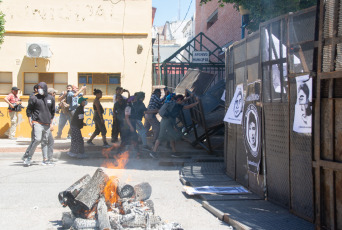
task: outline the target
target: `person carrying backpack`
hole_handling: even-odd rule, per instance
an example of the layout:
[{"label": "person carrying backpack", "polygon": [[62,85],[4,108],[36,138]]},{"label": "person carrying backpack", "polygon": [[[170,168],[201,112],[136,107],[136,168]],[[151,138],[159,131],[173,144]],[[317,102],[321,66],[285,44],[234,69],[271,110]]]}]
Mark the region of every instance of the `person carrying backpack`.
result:
[{"label": "person carrying backpack", "polygon": [[182,104],[184,101],[184,95],[177,95],[173,100],[169,102],[164,104],[159,111],[159,113],[162,118],[160,126],[160,131],[152,152],[149,153],[152,158],[158,158],[157,151],[159,146],[162,141],[170,141],[172,152],[176,154],[176,148],[175,144],[176,140],[180,139],[182,135],[180,131],[176,127],[176,119],[181,111],[184,109],[189,109],[195,106],[199,103],[198,98],[196,98],[196,102],[185,106]]}]

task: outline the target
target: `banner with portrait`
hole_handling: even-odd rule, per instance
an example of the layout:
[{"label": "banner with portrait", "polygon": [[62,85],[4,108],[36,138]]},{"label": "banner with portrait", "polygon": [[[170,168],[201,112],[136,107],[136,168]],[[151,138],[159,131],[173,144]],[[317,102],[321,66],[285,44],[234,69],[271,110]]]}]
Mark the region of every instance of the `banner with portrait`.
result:
[{"label": "banner with portrait", "polygon": [[261,109],[254,104],[249,102],[248,106],[246,103],[246,109],[243,118],[243,130],[244,142],[247,155],[248,170],[253,173],[258,174],[260,170],[261,154],[261,116]]},{"label": "banner with portrait", "polygon": [[293,126],[293,131],[297,132],[298,133],[311,133],[312,121],[312,77],[311,79],[309,75],[303,75],[305,76],[296,77],[297,93],[297,98],[295,106],[295,110]]},{"label": "banner with portrait", "polygon": [[230,104],[226,114],[224,118],[224,121],[230,123],[239,124],[243,123],[242,122],[243,113],[244,103],[243,84],[240,84],[236,86],[236,89],[232,100]]}]

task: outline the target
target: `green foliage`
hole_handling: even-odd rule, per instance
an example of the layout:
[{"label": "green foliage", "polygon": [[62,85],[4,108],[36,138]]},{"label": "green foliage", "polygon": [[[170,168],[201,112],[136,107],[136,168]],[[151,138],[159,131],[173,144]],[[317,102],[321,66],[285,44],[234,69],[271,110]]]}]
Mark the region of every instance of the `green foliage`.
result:
[{"label": "green foliage", "polygon": [[[259,29],[259,24],[268,20],[287,13],[289,12],[293,12],[313,6],[317,4],[317,0],[218,0],[218,4],[223,7],[225,3],[234,4],[234,6],[238,11],[238,7],[241,6],[246,9],[250,10],[249,19],[250,17],[250,22],[247,26],[248,31],[255,31]],[[212,0],[200,0],[200,5],[205,4]]]},{"label": "green foliage", "polygon": [[[4,28],[5,22],[5,18],[4,20],[5,15],[0,11],[0,44],[2,44],[4,40],[5,26]],[[0,4],[2,1],[0,0]]]}]

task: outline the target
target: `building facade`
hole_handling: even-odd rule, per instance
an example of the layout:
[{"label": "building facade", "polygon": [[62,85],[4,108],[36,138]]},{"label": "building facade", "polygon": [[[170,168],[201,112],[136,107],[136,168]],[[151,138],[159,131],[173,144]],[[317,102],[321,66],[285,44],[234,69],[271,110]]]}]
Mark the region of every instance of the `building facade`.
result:
[{"label": "building facade", "polygon": [[[121,86],[131,92],[144,91],[148,97],[151,93],[152,85],[151,81],[152,51],[151,35],[152,19],[152,0],[123,1],[115,2],[107,0],[75,0],[71,1],[63,0],[56,1],[50,0],[32,0],[28,2],[20,0],[4,0],[0,5],[0,9],[6,16],[4,43],[0,47],[0,116],[5,119],[0,125],[0,136],[6,131],[9,125],[9,119],[7,109],[8,105],[2,99],[9,93],[12,86],[18,86],[21,90],[23,105],[27,106],[28,96],[33,90],[33,86],[42,80],[60,92],[65,91],[68,84],[80,86],[86,85],[89,99],[88,111],[85,120],[88,125],[82,132],[89,134],[95,129],[91,120],[93,112],[91,103],[94,98],[91,93],[95,88],[103,90],[103,104],[106,109],[105,115],[107,128],[110,134],[112,116],[113,100],[113,95],[117,86]],[[19,124],[17,130],[17,137],[30,137],[25,110],[19,114]],[[37,44],[40,48],[30,45]],[[55,121],[58,123],[58,113]],[[38,54],[37,58],[33,57]]]},{"label": "building facade", "polygon": [[[218,45],[223,48],[225,48],[234,42],[241,40],[241,16],[237,10],[233,6],[233,4],[225,4],[222,8],[217,1],[211,1],[206,4],[200,5],[200,0],[196,0],[196,6],[195,29],[195,34],[202,32],[211,39]],[[203,45],[206,46],[210,51],[214,48],[212,43],[208,41],[203,41]],[[224,52],[220,54],[224,56]]]}]

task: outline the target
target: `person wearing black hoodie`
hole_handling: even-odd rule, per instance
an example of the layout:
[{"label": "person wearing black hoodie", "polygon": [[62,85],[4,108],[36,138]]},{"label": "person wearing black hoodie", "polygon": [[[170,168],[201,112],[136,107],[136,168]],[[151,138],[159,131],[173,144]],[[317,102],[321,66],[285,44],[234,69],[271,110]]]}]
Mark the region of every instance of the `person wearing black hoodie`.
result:
[{"label": "person wearing black hoodie", "polygon": [[37,146],[41,143],[41,147],[43,155],[43,160],[42,164],[45,165],[53,164],[51,161],[52,154],[48,153],[49,149],[53,149],[53,146],[48,146],[54,144],[48,142],[48,138],[50,134],[50,130],[55,113],[55,100],[52,95],[48,94],[48,90],[46,82],[40,82],[38,85],[38,94],[32,96],[28,104],[27,108],[26,113],[29,119],[29,123],[33,130],[33,135],[32,142],[23,157],[25,166],[29,166],[31,163],[31,159],[34,153]]}]

